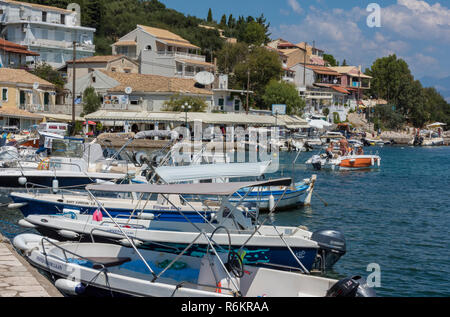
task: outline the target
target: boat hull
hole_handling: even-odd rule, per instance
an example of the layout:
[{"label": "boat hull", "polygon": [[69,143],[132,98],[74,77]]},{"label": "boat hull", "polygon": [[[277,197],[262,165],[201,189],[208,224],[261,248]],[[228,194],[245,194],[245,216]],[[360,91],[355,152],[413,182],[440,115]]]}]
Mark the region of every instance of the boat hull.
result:
[{"label": "boat hull", "polygon": [[[25,217],[32,215],[55,215],[60,214],[65,210],[76,210],[83,214],[93,214],[99,208],[94,202],[87,199],[70,199],[65,198],[50,200],[28,197],[19,193],[13,193],[10,196],[14,203],[19,204],[25,204],[19,209]],[[156,220],[167,221],[186,222],[185,215],[192,223],[201,223],[205,222],[204,217],[209,220],[211,217],[211,212],[200,212],[200,214],[194,211],[183,211],[184,216],[175,210],[168,207],[165,209],[161,208],[152,208],[149,204],[149,208],[145,208],[143,212],[153,214]],[[107,200],[103,205],[108,212],[113,217],[128,218],[134,209],[133,206],[120,208],[116,206],[115,208],[113,202],[110,206]]]},{"label": "boat hull", "polygon": [[[53,180],[58,179],[58,187],[67,187],[84,186],[95,182],[99,180],[102,181],[109,181],[125,179],[126,175],[122,174],[96,173],[79,173],[60,171],[49,171],[29,170],[5,169],[0,172],[0,187],[7,188],[23,188],[35,185],[46,187],[53,187]],[[21,183],[19,179],[24,176],[26,180],[26,184]]]},{"label": "boat hull", "polygon": [[[256,204],[259,208],[261,212],[266,212],[270,210],[271,200],[273,196],[273,201],[277,206],[276,210],[290,210],[295,208],[300,205],[304,204],[304,198],[307,194],[310,188],[310,184],[301,183],[296,185],[295,189],[291,189],[285,190],[280,188],[278,189],[265,189],[259,192],[255,191],[250,192],[245,199],[244,202],[252,204]],[[247,191],[243,190],[234,194],[230,200],[230,201],[237,202],[243,197],[247,194]]]},{"label": "boat hull", "polygon": [[[243,254],[243,263],[248,265],[289,270],[296,269],[300,270],[302,269],[287,247],[282,242],[280,238],[281,246],[247,245],[239,254]],[[177,243],[163,242],[159,243],[148,241],[138,246],[139,249],[167,253],[180,254],[190,243]],[[308,271],[313,270],[319,248],[301,247],[291,246],[291,250]],[[207,243],[199,243],[191,246],[183,255],[194,257],[202,257],[206,254],[208,246]],[[43,235],[55,239],[60,240],[63,238],[53,229],[41,226],[35,229]],[[119,240],[124,239],[123,236],[119,238],[106,238],[93,231],[92,233],[96,242],[105,243],[112,243],[120,244]],[[242,243],[236,244],[232,242],[231,249],[239,253]],[[92,242],[91,235],[84,235],[80,242]],[[228,249],[228,245],[223,244],[222,247]],[[74,241],[80,241],[80,238],[71,240]]]}]

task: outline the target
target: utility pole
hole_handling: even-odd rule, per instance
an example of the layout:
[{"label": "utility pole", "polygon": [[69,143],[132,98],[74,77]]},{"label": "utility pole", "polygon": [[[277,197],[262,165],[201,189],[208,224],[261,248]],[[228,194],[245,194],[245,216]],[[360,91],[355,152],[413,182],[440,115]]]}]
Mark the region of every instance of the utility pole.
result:
[{"label": "utility pole", "polygon": [[[303,82],[305,89],[306,87],[306,61],[307,49],[306,45],[308,44],[305,42],[304,43],[304,65]],[[306,94],[306,91],[305,92]]]},{"label": "utility pole", "polygon": [[[248,78],[247,83],[247,88],[246,105],[246,113],[248,116],[249,110],[249,93],[250,77],[250,69],[248,68],[247,74]],[[249,68],[249,65],[248,66]]]},{"label": "utility pole", "polygon": [[75,117],[75,103],[76,93],[75,89],[76,81],[76,43],[78,42],[74,41],[73,42],[73,72],[72,77],[73,75],[72,92],[72,128],[73,126],[72,134],[75,135],[75,126],[76,122]]}]

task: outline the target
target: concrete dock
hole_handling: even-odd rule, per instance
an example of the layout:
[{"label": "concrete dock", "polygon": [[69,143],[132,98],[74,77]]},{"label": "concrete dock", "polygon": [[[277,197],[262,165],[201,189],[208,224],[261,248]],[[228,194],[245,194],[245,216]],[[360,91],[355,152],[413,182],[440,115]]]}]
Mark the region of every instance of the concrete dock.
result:
[{"label": "concrete dock", "polygon": [[8,240],[0,234],[0,297],[62,297],[62,295],[51,282],[42,275],[33,267],[20,255],[15,250]]}]

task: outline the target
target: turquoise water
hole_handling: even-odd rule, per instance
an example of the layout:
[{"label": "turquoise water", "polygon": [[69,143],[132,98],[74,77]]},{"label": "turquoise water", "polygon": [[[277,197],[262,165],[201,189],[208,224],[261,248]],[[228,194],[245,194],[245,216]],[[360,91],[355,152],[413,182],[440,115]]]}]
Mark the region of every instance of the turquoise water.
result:
[{"label": "turquoise water", "polygon": [[[289,213],[277,214],[275,218],[276,224],[285,225],[304,224],[312,231],[323,228],[332,228],[343,232],[347,241],[347,253],[336,265],[335,270],[339,277],[356,274],[366,277],[372,272],[366,272],[369,263],[379,263],[381,270],[381,288],[377,288],[377,294],[383,296],[450,296],[450,235],[450,147],[423,148],[401,147],[385,147],[383,148],[370,148],[371,151],[377,151],[382,158],[380,171],[317,172],[318,177],[316,192],[329,204],[326,208],[317,196],[313,196],[312,206]],[[290,163],[296,154],[287,153],[282,155],[281,163]],[[304,178],[312,174],[300,166],[296,175],[300,178]],[[304,163],[311,154],[302,154],[299,161]]]},{"label": "turquoise water", "polygon": [[[381,269],[381,287],[376,289],[378,296],[450,296],[450,256],[449,252],[450,204],[450,147],[422,148],[400,147],[385,147],[383,148],[366,148],[370,151],[377,151],[382,158],[381,169],[372,171],[332,172],[321,171],[317,172],[307,170],[303,164],[312,154],[302,152],[295,170],[297,180],[309,177],[315,172],[318,176],[315,192],[328,203],[326,207],[317,196],[313,196],[312,206],[299,209],[295,211],[280,213],[274,216],[275,223],[281,225],[305,225],[312,231],[327,228],[335,229],[344,233],[347,241],[347,253],[336,265],[334,272],[329,273],[329,277],[338,278],[354,275],[368,276],[367,266],[372,263],[377,263]],[[0,223],[0,230],[13,235],[20,231],[14,225],[20,217],[20,212],[0,207],[0,220],[7,221],[12,224]],[[291,164],[297,153],[281,153],[281,164],[286,168],[277,175],[292,176]]]}]

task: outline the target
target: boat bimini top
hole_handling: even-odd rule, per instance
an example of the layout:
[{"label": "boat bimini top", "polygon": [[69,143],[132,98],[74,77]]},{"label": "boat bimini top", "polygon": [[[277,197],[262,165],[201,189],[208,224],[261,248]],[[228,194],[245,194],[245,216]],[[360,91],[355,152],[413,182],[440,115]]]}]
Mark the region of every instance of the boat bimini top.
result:
[{"label": "boat bimini top", "polygon": [[260,177],[265,174],[271,163],[271,161],[264,161],[266,162],[248,163],[232,163],[210,164],[179,166],[162,166],[155,169],[156,172],[161,179],[168,183],[174,183],[178,182],[202,180],[215,179],[221,179],[245,177]]},{"label": "boat bimini top", "polygon": [[289,186],[293,183],[291,178],[282,178],[273,180],[250,182],[236,182],[222,183],[178,184],[163,185],[149,184],[90,184],[86,186],[86,190],[90,191],[115,192],[129,192],[153,194],[159,194],[168,195],[172,194],[185,195],[205,195],[226,196],[230,196],[241,189],[246,188],[260,187],[277,186]]}]

